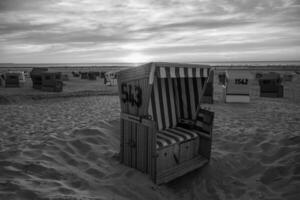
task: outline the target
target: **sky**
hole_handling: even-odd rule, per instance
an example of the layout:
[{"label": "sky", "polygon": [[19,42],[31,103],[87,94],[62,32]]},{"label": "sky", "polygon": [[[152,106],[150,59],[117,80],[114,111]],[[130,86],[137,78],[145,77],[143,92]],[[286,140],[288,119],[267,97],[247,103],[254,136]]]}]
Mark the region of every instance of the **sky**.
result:
[{"label": "sky", "polygon": [[159,61],[174,62],[216,62],[247,61],[273,61],[300,60],[300,0],[22,0],[21,0],[0,0],[0,63],[60,63],[141,62]]}]

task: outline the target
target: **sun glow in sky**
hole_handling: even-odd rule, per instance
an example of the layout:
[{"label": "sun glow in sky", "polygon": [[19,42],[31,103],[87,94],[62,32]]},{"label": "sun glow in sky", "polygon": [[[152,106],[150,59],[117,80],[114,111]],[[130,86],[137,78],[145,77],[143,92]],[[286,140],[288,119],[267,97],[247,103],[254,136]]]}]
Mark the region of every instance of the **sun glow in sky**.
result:
[{"label": "sun glow in sky", "polygon": [[151,60],[150,56],[144,55],[140,53],[136,52],[138,53],[132,53],[127,56],[126,55],[123,59],[123,62],[128,63],[136,63],[151,62]]},{"label": "sun glow in sky", "polygon": [[300,0],[170,0],[79,0],[0,0],[0,62],[33,63],[122,62],[172,61],[179,62],[254,61],[273,60],[300,60]]}]

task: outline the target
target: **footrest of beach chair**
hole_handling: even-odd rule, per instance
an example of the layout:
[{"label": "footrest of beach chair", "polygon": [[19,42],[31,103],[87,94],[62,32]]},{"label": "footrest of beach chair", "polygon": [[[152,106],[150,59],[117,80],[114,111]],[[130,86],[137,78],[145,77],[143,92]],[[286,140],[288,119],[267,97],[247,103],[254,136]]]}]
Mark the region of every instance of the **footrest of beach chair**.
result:
[{"label": "footrest of beach chair", "polygon": [[185,161],[177,165],[172,168],[162,171],[157,171],[156,179],[156,183],[159,184],[166,183],[179,177],[184,175],[185,174],[201,167],[208,163],[209,160],[208,159],[200,155],[190,160]]}]

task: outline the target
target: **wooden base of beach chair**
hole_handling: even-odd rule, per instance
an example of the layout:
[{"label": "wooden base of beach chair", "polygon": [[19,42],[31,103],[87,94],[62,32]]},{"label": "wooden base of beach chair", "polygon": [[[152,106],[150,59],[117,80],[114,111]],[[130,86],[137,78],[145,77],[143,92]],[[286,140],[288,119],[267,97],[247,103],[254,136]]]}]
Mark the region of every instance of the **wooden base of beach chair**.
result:
[{"label": "wooden base of beach chair", "polygon": [[177,178],[182,176],[192,171],[202,167],[207,164],[209,160],[206,158],[202,156],[198,156],[194,158],[193,159],[187,160],[177,165],[170,169],[163,171],[159,172],[156,177],[156,183],[159,184],[166,183]]}]

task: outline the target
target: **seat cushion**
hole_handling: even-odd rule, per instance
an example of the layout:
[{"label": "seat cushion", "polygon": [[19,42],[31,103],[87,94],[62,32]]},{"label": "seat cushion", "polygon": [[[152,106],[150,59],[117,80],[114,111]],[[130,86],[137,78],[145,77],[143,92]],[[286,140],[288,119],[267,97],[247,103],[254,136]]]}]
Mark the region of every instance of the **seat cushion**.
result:
[{"label": "seat cushion", "polygon": [[197,133],[193,131],[180,127],[175,127],[173,128],[169,128],[164,130],[160,130],[157,134],[157,138],[156,147],[158,149],[171,145],[182,142],[188,140],[198,137]]}]

